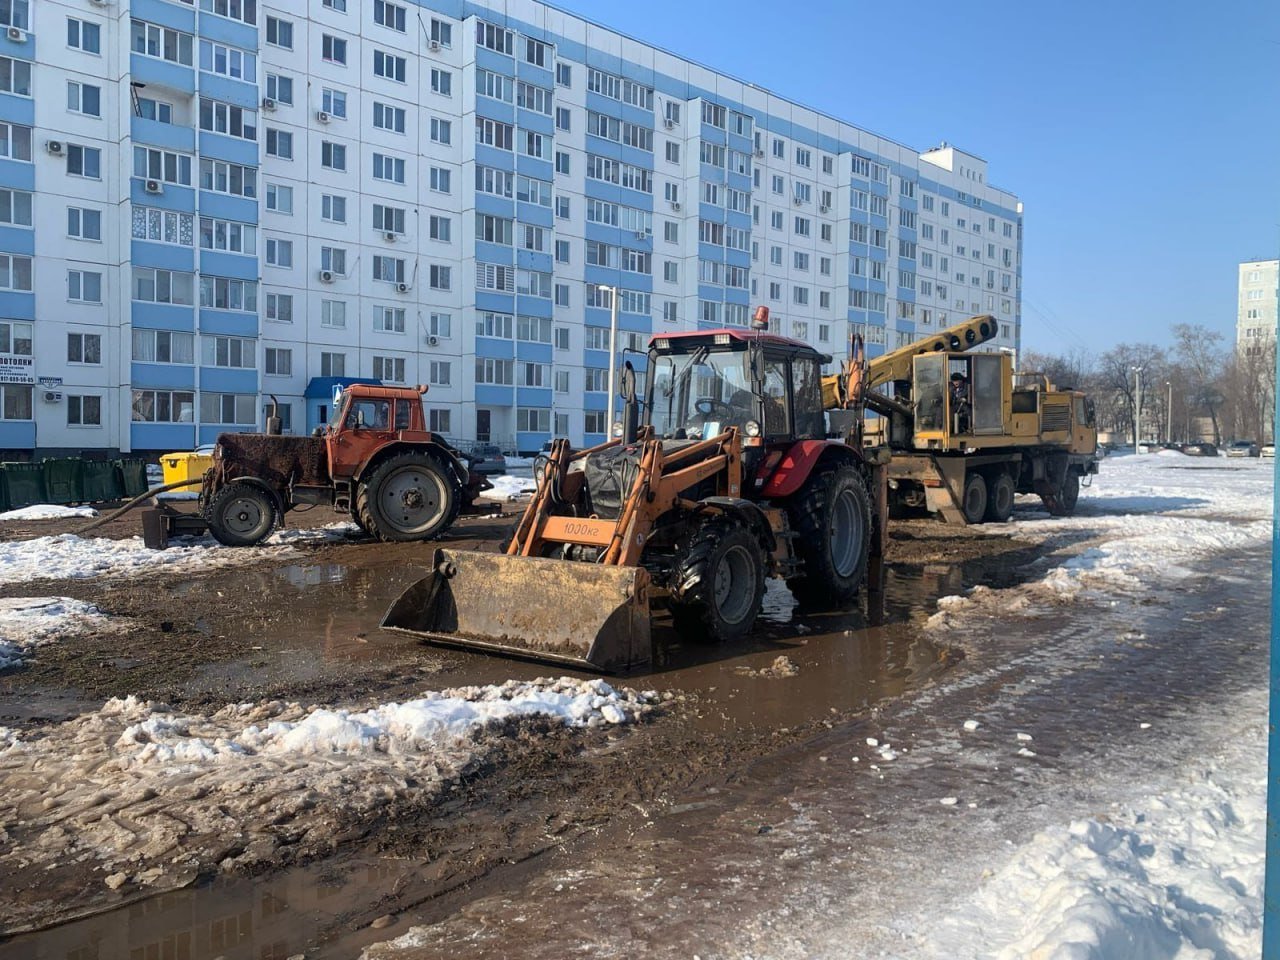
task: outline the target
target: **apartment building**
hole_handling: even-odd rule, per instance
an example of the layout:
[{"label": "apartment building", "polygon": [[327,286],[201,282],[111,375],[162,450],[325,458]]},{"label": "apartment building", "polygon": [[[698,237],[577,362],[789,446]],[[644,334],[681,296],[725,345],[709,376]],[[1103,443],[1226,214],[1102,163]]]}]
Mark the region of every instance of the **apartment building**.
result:
[{"label": "apartment building", "polygon": [[980,311],[1000,318],[998,348],[1019,346],[1022,203],[990,182],[985,160],[947,144],[921,152],[534,0],[317,0],[291,5],[245,0],[0,0],[0,451],[143,451],[189,449],[227,430],[255,430],[274,396],[289,430],[302,433],[328,422],[335,387],[356,380],[430,386],[424,401],[433,430],[531,451],[554,433],[584,444],[604,439],[611,290],[618,290],[620,349],[642,350],[651,332],[746,325],[754,303],[770,306],[775,329],[840,358],[852,331],[863,333],[874,355]]},{"label": "apartment building", "polygon": [[1261,355],[1268,341],[1274,341],[1277,334],[1277,320],[1280,315],[1280,260],[1250,260],[1238,264],[1238,293],[1236,339],[1237,350],[1242,356]]}]

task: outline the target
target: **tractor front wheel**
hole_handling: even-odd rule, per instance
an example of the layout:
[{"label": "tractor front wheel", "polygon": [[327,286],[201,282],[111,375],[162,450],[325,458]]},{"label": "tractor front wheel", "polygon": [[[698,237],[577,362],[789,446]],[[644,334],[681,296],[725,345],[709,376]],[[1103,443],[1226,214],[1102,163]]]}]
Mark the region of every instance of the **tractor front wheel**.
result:
[{"label": "tractor front wheel", "polygon": [[456,482],[436,459],[427,454],[405,453],[390,458],[377,466],[357,490],[356,510],[362,527],[381,541],[419,541],[431,539],[443,533],[454,522],[460,507],[459,489]]},{"label": "tractor front wheel", "polygon": [[224,487],[214,495],[207,508],[206,515],[210,533],[222,545],[240,547],[258,545],[269,536],[279,521],[279,510],[273,497],[264,489],[251,483],[233,482]]},{"label": "tractor front wheel", "polygon": [[678,563],[671,611],[676,629],[685,640],[715,643],[738,640],[749,634],[761,609],[764,591],[764,561],[759,543],[742,525],[725,516],[705,522],[692,536]]},{"label": "tractor front wheel", "polygon": [[789,579],[788,585],[801,604],[810,609],[845,609],[856,601],[866,573],[872,534],[870,498],[861,474],[855,466],[847,465],[813,474],[789,506],[790,521],[796,533],[795,550],[803,564],[799,576]]}]

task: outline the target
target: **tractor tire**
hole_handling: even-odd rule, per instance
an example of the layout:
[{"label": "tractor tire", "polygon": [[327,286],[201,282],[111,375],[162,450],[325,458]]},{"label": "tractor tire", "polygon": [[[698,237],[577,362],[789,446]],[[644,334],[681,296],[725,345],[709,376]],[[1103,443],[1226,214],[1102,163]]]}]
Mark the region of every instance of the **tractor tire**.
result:
[{"label": "tractor tire", "polygon": [[764,558],[758,541],[743,525],[727,517],[718,517],[703,524],[692,536],[677,564],[671,611],[676,630],[687,642],[718,643],[740,640],[750,633],[761,610],[764,592]]},{"label": "tractor tire", "polygon": [[365,536],[373,536],[362,520],[359,511],[355,506],[352,506],[349,512],[351,521],[357,526],[361,534]]},{"label": "tractor tire", "polygon": [[991,479],[988,488],[988,500],[984,517],[987,522],[1003,523],[1008,521],[1012,515],[1016,491],[1014,482],[1008,473],[1001,471]]},{"label": "tractor tire", "polygon": [[1052,502],[1046,505],[1053,516],[1071,516],[1074,512],[1079,498],[1080,482],[1080,475],[1069,470],[1064,477],[1063,482]]},{"label": "tractor tire", "polygon": [[213,496],[205,512],[210,532],[217,541],[225,546],[240,547],[256,546],[266,540],[280,521],[279,509],[273,496],[263,488],[250,483],[234,482],[225,486]]},{"label": "tractor tire", "polygon": [[389,458],[374,468],[367,480],[360,483],[356,497],[356,508],[360,525],[376,538],[385,542],[425,541],[441,535],[453,524],[461,507],[461,489],[453,476],[437,459],[425,453],[404,453]]},{"label": "tractor tire", "polygon": [[860,472],[855,467],[847,465],[813,474],[789,506],[790,522],[796,534],[795,547],[798,558],[803,562],[801,575],[788,579],[788,585],[799,602],[808,609],[845,609],[855,603],[866,575],[873,530],[870,497]]},{"label": "tractor tire", "polygon": [[988,490],[986,481],[980,473],[971,472],[967,475],[962,496],[961,511],[967,524],[978,524],[984,521],[988,505]]}]

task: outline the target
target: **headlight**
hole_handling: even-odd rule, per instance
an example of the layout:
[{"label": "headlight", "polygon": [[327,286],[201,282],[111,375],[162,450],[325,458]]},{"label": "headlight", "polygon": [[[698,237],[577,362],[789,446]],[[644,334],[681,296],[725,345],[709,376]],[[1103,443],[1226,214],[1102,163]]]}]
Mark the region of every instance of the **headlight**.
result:
[{"label": "headlight", "polygon": [[752,420],[745,423],[745,434],[749,437],[759,437],[761,433],[761,429],[760,424],[756,421]]},{"label": "headlight", "polygon": [[623,425],[620,421],[614,423],[612,429],[612,436],[615,438],[621,438],[623,435]]}]

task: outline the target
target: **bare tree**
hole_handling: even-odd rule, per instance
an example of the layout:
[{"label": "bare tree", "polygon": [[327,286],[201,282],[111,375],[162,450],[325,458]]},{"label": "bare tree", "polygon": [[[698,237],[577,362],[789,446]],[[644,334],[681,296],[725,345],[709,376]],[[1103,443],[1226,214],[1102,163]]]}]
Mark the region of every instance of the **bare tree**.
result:
[{"label": "bare tree", "polygon": [[[1095,383],[1098,395],[1095,401],[1102,410],[1104,404],[1109,414],[1106,423],[1110,429],[1133,435],[1136,415],[1136,383],[1141,382],[1145,408],[1149,413],[1152,408],[1161,406],[1159,397],[1152,396],[1166,383],[1169,364],[1164,350],[1153,344],[1119,344],[1099,358]],[[1141,438],[1142,430],[1137,435]]]},{"label": "bare tree", "polygon": [[1175,344],[1175,352],[1190,378],[1191,395],[1195,404],[1207,412],[1211,420],[1215,444],[1220,444],[1222,439],[1219,417],[1219,411],[1226,399],[1222,389],[1224,369],[1224,357],[1220,344],[1223,338],[1222,334],[1198,324],[1175,324],[1172,328]]}]

